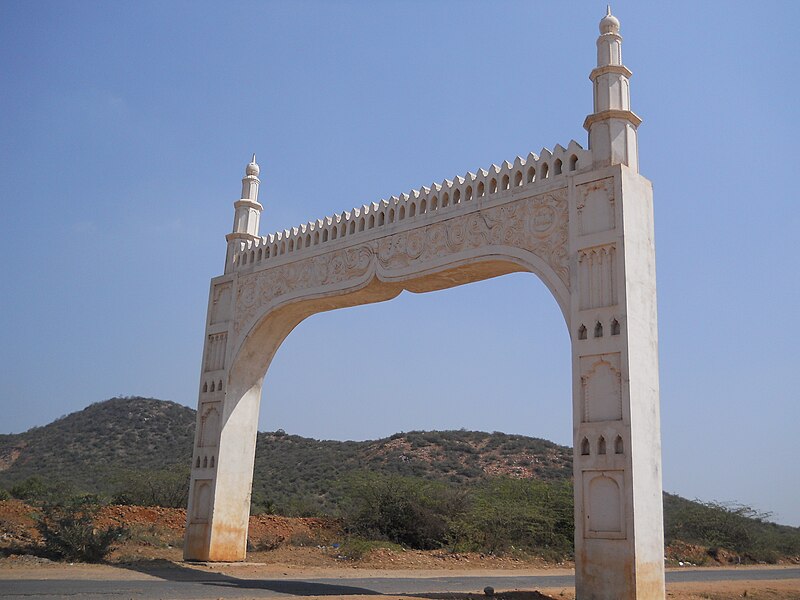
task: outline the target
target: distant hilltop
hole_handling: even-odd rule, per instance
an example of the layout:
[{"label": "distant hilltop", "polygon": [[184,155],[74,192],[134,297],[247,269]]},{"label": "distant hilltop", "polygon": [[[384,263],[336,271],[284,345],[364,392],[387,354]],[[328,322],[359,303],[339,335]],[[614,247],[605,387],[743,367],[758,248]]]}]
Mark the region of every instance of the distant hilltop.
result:
[{"label": "distant hilltop", "polygon": [[[254,498],[276,508],[301,501],[323,511],[331,510],[336,499],[334,482],[347,473],[361,470],[465,483],[489,476],[560,480],[572,478],[572,449],[545,440],[526,436],[468,431],[414,431],[372,441],[320,441],[279,431],[258,433],[254,482]],[[189,467],[196,416],[195,410],[173,402],[143,397],[121,397],[96,403],[44,426],[33,428],[21,434],[0,435],[0,486],[7,489],[31,476],[68,483],[79,492],[113,494],[113,483],[124,472]]]}]

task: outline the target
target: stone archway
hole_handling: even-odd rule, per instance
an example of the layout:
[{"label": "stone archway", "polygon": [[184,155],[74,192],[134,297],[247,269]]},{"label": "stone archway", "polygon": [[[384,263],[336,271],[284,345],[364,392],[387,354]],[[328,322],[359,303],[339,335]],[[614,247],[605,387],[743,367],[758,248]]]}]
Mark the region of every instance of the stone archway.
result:
[{"label": "stone archway", "polygon": [[597,67],[593,72],[596,111],[586,119],[591,148],[586,151],[575,142],[436,185],[265,237],[259,237],[258,168],[254,157],[247,170],[228,245],[225,274],[212,280],[210,294],[184,556],[188,560],[244,560],[261,386],[277,348],[297,324],[310,315],[339,308],[388,300],[405,290],[423,293],[520,271],[535,273],[547,285],[562,310],[572,341],[576,575],[578,598],[664,598],[662,502],[652,195],[650,183],[638,173],[636,129],[641,120],[629,110],[628,71],[620,62],[619,22],[609,13],[601,22]]}]

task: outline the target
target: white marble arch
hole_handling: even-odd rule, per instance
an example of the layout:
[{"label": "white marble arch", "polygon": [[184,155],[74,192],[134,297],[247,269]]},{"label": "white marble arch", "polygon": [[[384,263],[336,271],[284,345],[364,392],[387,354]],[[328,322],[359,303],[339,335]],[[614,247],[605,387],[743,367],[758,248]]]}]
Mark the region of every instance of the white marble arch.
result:
[{"label": "white marble arch", "polygon": [[619,21],[609,13],[601,20],[597,68],[593,70],[595,112],[585,119],[591,145],[587,151],[574,142],[509,162],[261,238],[258,167],[254,159],[247,165],[241,199],[235,202],[234,230],[229,234],[225,273],[211,281],[184,554],[186,560],[233,561],[245,559],[256,434],[263,379],[277,349],[297,324],[312,314],[344,307],[389,300],[404,290],[421,293],[522,271],[534,273],[547,285],[562,310],[572,341],[576,586],[579,599],[664,599],[663,542],[655,273],[651,184],[638,173],[636,129],[641,121],[629,108],[629,71],[621,63]]}]

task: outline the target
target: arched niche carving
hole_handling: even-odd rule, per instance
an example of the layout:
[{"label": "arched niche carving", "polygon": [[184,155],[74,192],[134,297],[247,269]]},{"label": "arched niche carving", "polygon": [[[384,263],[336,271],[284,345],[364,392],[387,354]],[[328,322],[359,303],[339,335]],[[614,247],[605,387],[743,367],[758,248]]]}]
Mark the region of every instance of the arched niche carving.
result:
[{"label": "arched niche carving", "polygon": [[584,472],[584,499],[585,537],[616,538],[621,538],[625,536],[624,525],[622,489],[621,481],[622,477],[622,472],[590,472]]},{"label": "arched niche carving", "polygon": [[216,446],[221,424],[221,420],[219,412],[216,406],[211,406],[203,410],[200,421],[200,426],[199,447],[211,447]]},{"label": "arched niche carving", "polygon": [[619,358],[617,354],[585,357],[581,359],[583,371],[581,378],[584,422],[613,421],[622,419],[622,389],[621,374],[619,368]]},{"label": "arched niche carving", "polygon": [[194,491],[192,521],[198,523],[203,523],[208,521],[210,515],[209,513],[212,490],[211,480],[196,480],[194,487]]}]

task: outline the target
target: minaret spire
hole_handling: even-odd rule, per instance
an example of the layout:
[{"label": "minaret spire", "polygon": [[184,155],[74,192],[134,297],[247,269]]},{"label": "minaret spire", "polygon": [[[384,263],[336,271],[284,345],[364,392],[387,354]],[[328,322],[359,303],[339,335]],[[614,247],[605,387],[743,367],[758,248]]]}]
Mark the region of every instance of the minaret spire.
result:
[{"label": "minaret spire", "polygon": [[620,21],[612,14],[610,4],[606,14],[599,23],[600,35],[597,40],[597,66],[590,74],[594,90],[594,112],[585,119],[584,127],[589,131],[589,146],[592,151],[594,163],[598,166],[617,164],[624,164],[638,172],[637,128],[642,119],[630,110],[630,78],[633,74],[622,63]]},{"label": "minaret spire", "polygon": [[259,231],[260,217],[263,207],[258,201],[260,167],[256,162],[256,156],[254,152],[251,162],[246,166],[245,176],[242,180],[242,189],[241,198],[234,203],[235,212],[232,232],[225,236],[228,243],[228,250],[226,258],[226,272],[233,268],[233,257],[235,252],[245,247],[247,243],[258,239]]}]

